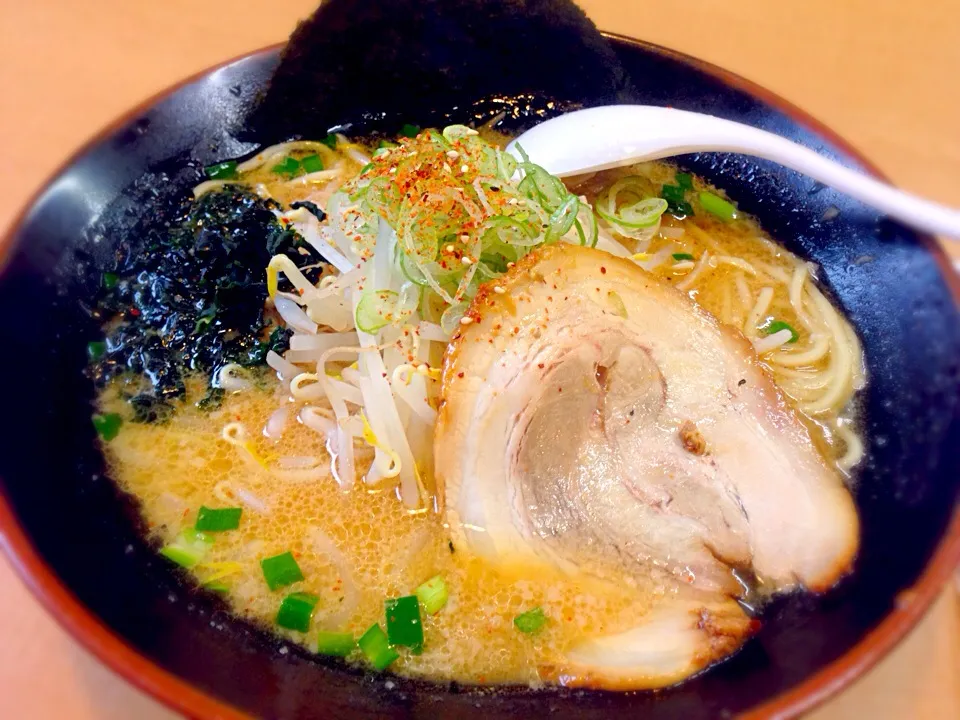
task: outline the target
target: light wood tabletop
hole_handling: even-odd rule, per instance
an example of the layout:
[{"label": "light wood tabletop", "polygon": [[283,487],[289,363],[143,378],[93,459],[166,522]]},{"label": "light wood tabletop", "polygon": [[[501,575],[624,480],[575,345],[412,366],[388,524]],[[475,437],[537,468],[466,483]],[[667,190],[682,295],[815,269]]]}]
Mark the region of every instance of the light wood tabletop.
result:
[{"label": "light wood tabletop", "polygon": [[[920,5],[899,0],[687,0],[681,3],[610,0],[580,0],[600,28],[638,37],[700,57],[758,82],[811,113],[857,146],[902,188],[960,207],[960,1],[930,0]],[[225,0],[146,2],[91,0],[81,3],[6,0],[0,4],[0,234],[6,231],[19,209],[69,153],[108,122],[137,103],[186,76],[231,57],[285,39],[297,20],[310,12],[316,0]],[[0,718],[47,718],[171,720],[174,714],[126,684],[87,654],[38,606],[4,560],[0,559]],[[904,643],[865,677],[811,716],[819,720],[855,717],[928,720],[960,717],[960,602],[951,588]]]}]

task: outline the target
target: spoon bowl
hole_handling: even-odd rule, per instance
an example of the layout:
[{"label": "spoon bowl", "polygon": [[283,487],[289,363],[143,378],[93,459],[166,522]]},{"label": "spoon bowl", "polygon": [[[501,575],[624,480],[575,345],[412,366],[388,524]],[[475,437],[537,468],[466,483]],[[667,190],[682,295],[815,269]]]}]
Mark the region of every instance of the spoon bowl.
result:
[{"label": "spoon bowl", "polygon": [[508,150],[519,157],[518,145],[531,160],[551,173],[562,177],[695,152],[734,152],[767,159],[807,175],[885,213],[891,217],[920,230],[960,239],[960,211],[911,195],[842,165],[775,134],[740,123],[704,114],[671,108],[640,105],[610,105],[576,111],[541,123],[521,135],[508,145]]}]

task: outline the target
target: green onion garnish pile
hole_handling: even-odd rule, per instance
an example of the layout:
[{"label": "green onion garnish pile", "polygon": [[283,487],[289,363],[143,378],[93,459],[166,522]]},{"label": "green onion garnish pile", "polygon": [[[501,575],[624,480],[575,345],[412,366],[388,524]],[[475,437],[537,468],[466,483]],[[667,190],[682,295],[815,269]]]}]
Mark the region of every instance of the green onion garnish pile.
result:
[{"label": "green onion garnish pile", "polygon": [[[418,308],[461,305],[474,296],[480,283],[498,277],[523,256],[544,243],[555,242],[566,235],[583,245],[595,245],[598,230],[590,208],[567,190],[561,181],[527,159],[519,160],[481,139],[476,131],[464,126],[449,126],[441,133],[429,130],[415,134],[416,127],[405,127],[398,143],[382,142],[372,162],[358,176],[345,184],[329,206],[337,246],[351,262],[373,258],[382,218],[397,235],[396,264],[405,279],[423,289]],[[366,310],[383,308],[382,301],[367,303],[361,323],[372,330],[386,323]]]}]

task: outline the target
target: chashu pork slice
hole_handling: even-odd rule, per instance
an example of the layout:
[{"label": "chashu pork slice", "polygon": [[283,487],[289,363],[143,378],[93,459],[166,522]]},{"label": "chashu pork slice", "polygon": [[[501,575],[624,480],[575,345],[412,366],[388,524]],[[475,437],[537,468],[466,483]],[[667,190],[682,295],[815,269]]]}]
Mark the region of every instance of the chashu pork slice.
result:
[{"label": "chashu pork slice", "polygon": [[[695,594],[655,611],[649,626],[616,636],[590,639],[571,649],[567,666],[550,671],[558,677],[604,687],[649,687],[672,683],[737,648],[752,625],[730,598],[742,591],[734,569],[750,569],[772,591],[801,585],[814,590],[828,589],[849,567],[858,545],[858,520],[853,502],[838,473],[823,461],[802,424],[759,364],[749,343],[735,331],[720,324],[685,295],[630,262],[599,251],[559,243],[534,252],[477,295],[445,357],[441,408],[435,433],[435,469],[455,541],[499,567],[523,570],[533,565],[610,577],[621,574],[672,579]],[[644,642],[672,626],[685,628],[673,653],[645,656]],[[702,613],[724,618],[721,643]],[[613,664],[606,670],[590,657]]]}]

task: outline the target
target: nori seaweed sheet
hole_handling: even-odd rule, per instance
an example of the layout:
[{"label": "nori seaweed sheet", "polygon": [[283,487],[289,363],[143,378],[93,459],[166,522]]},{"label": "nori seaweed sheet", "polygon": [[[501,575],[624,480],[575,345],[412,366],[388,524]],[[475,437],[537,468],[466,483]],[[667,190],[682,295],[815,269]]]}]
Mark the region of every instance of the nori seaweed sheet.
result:
[{"label": "nori seaweed sheet", "polygon": [[426,125],[486,120],[504,109],[515,118],[523,116],[545,117],[576,107],[629,101],[631,83],[609,45],[580,8],[568,0],[327,0],[292,34],[270,86],[249,119],[246,134],[264,142],[299,137],[322,137],[332,128],[351,126],[355,131],[375,127],[380,132],[394,133],[405,121]]}]

